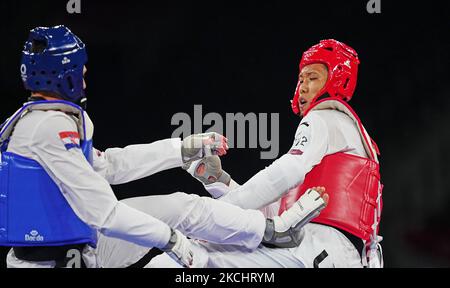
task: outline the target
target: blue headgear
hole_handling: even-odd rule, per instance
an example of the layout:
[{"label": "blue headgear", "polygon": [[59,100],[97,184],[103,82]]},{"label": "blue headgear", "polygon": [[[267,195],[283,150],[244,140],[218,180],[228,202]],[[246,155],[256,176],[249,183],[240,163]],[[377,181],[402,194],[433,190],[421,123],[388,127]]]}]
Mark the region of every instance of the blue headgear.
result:
[{"label": "blue headgear", "polygon": [[87,61],[87,57],[85,45],[79,38],[63,25],[52,27],[38,27],[32,30],[22,52],[22,59],[20,68],[22,80],[26,89],[32,91],[43,91],[56,93],[65,100],[78,104],[85,96],[83,86],[83,68]]}]

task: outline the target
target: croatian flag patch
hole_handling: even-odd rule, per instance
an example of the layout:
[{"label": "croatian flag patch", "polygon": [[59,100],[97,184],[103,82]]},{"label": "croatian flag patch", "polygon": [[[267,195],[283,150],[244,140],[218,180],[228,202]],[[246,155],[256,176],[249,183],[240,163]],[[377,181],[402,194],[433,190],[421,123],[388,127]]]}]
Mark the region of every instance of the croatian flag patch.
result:
[{"label": "croatian flag patch", "polygon": [[64,131],[59,133],[60,138],[63,142],[65,146],[66,149],[69,150],[73,148],[80,148],[80,137],[78,133],[73,131]]}]

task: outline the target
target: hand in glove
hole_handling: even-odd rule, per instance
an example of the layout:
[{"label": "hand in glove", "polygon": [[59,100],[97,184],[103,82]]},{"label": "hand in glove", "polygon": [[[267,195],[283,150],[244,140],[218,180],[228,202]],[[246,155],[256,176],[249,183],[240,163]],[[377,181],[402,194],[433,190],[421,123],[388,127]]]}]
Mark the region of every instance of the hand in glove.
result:
[{"label": "hand in glove", "polygon": [[214,155],[218,155],[220,156],[225,155],[228,149],[227,138],[217,133],[213,132],[198,134],[194,134],[187,137],[182,141],[182,145],[181,150],[183,163],[187,163],[193,161],[209,156]]},{"label": "hand in glove", "polygon": [[168,243],[165,247],[159,249],[165,252],[178,263],[184,267],[190,268],[193,264],[194,258],[194,253],[192,249],[190,241],[183,234],[177,230],[171,229],[171,235],[170,239]]},{"label": "hand in glove", "polygon": [[218,156],[214,155],[215,156],[208,156],[202,159],[186,164],[183,168],[184,169],[195,178],[202,182],[205,186],[216,182],[221,182],[225,184],[225,185],[229,185],[231,178],[229,174],[223,170],[222,171],[221,161]]}]

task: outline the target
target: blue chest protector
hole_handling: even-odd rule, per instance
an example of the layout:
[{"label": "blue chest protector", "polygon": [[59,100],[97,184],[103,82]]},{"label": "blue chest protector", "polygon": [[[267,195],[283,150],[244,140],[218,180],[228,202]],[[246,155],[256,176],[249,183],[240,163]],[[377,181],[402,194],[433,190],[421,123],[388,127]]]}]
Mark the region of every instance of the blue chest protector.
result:
[{"label": "blue chest protector", "polygon": [[26,246],[61,246],[75,244],[87,244],[96,247],[96,231],[91,228],[78,218],[64,197],[56,184],[38,162],[6,151],[10,136],[15,125],[25,113],[35,110],[58,110],[77,115],[81,148],[87,160],[92,164],[92,139],[86,139],[86,132],[83,112],[82,108],[70,102],[64,101],[38,101],[27,103],[5,122],[1,128],[0,135],[1,162],[0,169],[0,246],[11,246],[15,247]]}]

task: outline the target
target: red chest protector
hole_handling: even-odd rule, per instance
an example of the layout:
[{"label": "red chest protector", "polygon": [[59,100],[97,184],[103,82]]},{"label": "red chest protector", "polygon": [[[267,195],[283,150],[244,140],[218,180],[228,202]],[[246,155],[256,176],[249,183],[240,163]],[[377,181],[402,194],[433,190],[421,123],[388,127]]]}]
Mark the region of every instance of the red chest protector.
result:
[{"label": "red chest protector", "polygon": [[290,207],[307,189],[316,186],[324,186],[330,198],[327,206],[312,222],[323,224],[344,230],[364,240],[369,240],[372,234],[374,240],[378,232],[378,224],[380,220],[382,205],[381,193],[383,188],[380,179],[379,164],[377,159],[378,149],[363,127],[357,115],[346,102],[333,98],[319,101],[312,110],[321,109],[336,109],[349,115],[356,123],[366,151],[370,158],[365,158],[343,153],[339,153],[328,155],[306,175],[303,183],[292,189],[282,198],[279,213],[280,214]]}]

